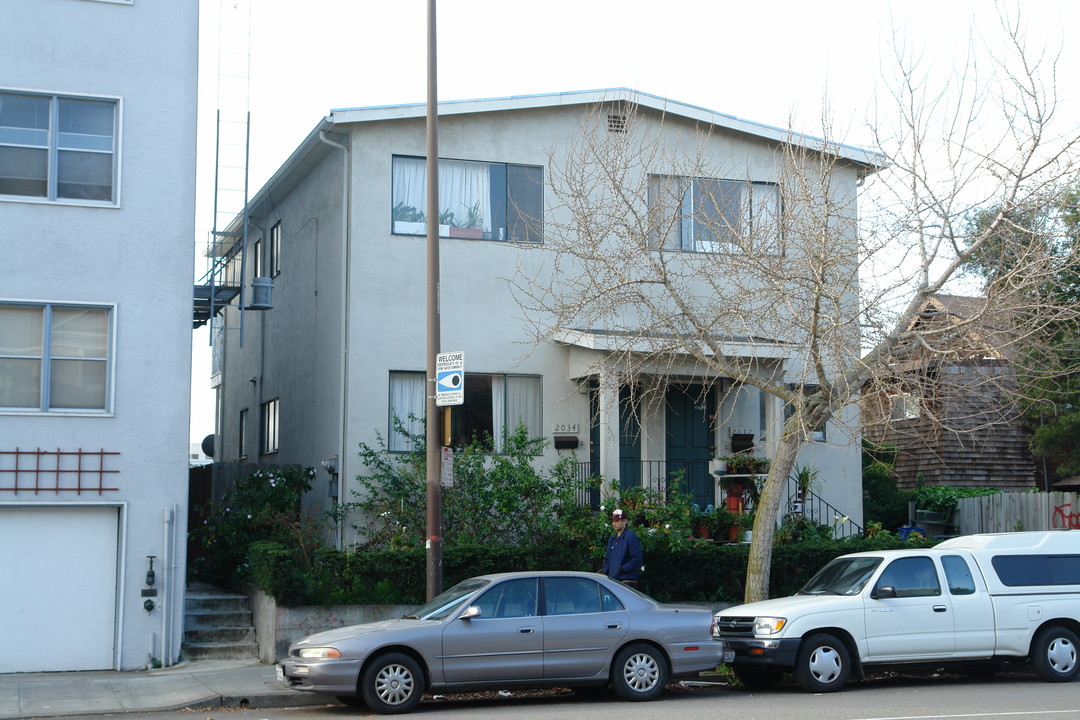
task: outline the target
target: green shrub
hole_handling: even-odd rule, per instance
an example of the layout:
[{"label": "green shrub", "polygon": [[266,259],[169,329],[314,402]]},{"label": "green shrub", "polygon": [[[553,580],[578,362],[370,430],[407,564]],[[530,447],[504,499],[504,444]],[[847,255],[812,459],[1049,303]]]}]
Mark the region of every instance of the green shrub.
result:
[{"label": "green shrub", "polygon": [[306,563],[322,542],[324,528],[318,520],[302,513],[300,505],[302,494],[310,490],[315,470],[292,467],[272,467],[256,471],[238,481],[233,489],[225,494],[221,504],[211,504],[204,524],[191,530],[194,540],[202,547],[204,558],[192,567],[192,574],[200,579],[231,588],[240,588],[249,578],[248,548],[251,543],[261,541],[277,542],[289,548],[293,556]]}]

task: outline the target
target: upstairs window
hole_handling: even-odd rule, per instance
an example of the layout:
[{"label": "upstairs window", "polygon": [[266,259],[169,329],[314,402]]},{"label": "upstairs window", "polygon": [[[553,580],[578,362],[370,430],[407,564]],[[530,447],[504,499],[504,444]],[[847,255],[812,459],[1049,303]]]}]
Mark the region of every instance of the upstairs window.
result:
[{"label": "upstairs window", "polygon": [[277,277],[281,272],[281,222],[279,221],[270,229],[269,256],[269,268],[268,273],[270,278]]},{"label": "upstairs window", "polygon": [[[541,243],[543,232],[543,171],[541,167],[439,159],[439,236],[525,243]],[[422,158],[395,156],[393,160],[392,179],[392,233],[407,235],[425,235],[427,231],[426,207],[427,203],[426,160]]]},{"label": "upstairs window", "polygon": [[0,92],[0,195],[56,201],[81,201],[114,204],[116,200],[118,102],[114,100],[89,99],[59,96]]},{"label": "upstairs window", "polygon": [[650,219],[656,233],[655,243],[663,249],[711,253],[759,252],[776,253],[781,252],[781,206],[778,185],[771,183],[658,175],[649,178]]},{"label": "upstairs window", "polygon": [[102,412],[108,409],[111,313],[109,308],[63,305],[0,304],[0,409],[46,412]]},{"label": "upstairs window", "polygon": [[279,446],[279,400],[276,398],[262,404],[261,409],[262,420],[261,427],[261,454],[270,454],[278,452]]}]

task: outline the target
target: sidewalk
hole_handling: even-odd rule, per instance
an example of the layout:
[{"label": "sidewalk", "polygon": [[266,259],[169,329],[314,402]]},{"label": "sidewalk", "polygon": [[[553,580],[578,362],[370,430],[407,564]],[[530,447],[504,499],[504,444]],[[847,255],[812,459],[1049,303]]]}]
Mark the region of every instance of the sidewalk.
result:
[{"label": "sidewalk", "polygon": [[171,667],[144,671],[103,671],[9,674],[0,675],[0,720],[213,707],[280,707],[322,704],[334,701],[332,697],[290,690],[277,681],[275,667],[253,661],[189,661]]}]

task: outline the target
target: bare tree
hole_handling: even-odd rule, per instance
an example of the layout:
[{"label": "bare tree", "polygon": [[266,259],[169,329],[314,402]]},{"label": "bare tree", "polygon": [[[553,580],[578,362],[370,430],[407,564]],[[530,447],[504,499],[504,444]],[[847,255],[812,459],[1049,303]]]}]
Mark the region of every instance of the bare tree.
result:
[{"label": "bare tree", "polygon": [[[687,120],[630,105],[596,107],[576,139],[552,150],[549,168],[553,206],[546,216],[543,271],[514,278],[516,294],[540,341],[549,341],[572,329],[600,329],[611,338],[611,361],[628,381],[642,374],[730,378],[781,399],[788,409],[772,442],[773,460],[758,502],[746,582],[746,601],[766,599],[774,533],[786,481],[813,430],[870,394],[889,398],[927,377],[911,369],[973,350],[1009,359],[1013,348],[1038,342],[1048,324],[1075,320],[1075,309],[1047,294],[1040,282],[1053,267],[1076,259],[1045,252],[1038,242],[1015,248],[973,311],[943,324],[926,303],[959,279],[968,260],[1001,232],[1013,209],[1045,206],[1075,182],[1076,128],[1065,136],[1054,135],[1055,107],[1052,62],[1033,61],[1015,24],[1004,23],[1008,50],[984,77],[971,64],[935,93],[899,51],[900,81],[889,105],[878,108],[878,153],[860,165],[825,126],[820,139],[792,135],[772,145],[771,185],[762,185],[737,151],[718,157],[722,131],[705,124],[683,133],[668,131]],[[1002,213],[977,228],[966,221],[975,210],[993,205]],[[854,175],[867,177],[862,218],[857,217]],[[626,116],[620,132],[611,132],[608,115]],[[998,135],[980,147],[975,140],[997,129]],[[696,234],[687,241],[688,221]]]}]

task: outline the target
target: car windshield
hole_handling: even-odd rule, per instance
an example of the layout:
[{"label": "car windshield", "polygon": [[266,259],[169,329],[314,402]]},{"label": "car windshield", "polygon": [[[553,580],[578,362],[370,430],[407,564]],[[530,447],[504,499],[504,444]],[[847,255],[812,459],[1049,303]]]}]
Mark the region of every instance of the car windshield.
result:
[{"label": "car windshield", "polygon": [[823,568],[800,590],[799,594],[818,595],[822,594],[855,595],[861,591],[874,571],[883,560],[879,557],[842,557],[833,560]]},{"label": "car windshield", "polygon": [[473,578],[461,582],[404,617],[408,619],[441,620],[447,617],[460,607],[467,597],[489,584],[489,580],[478,578]]}]

